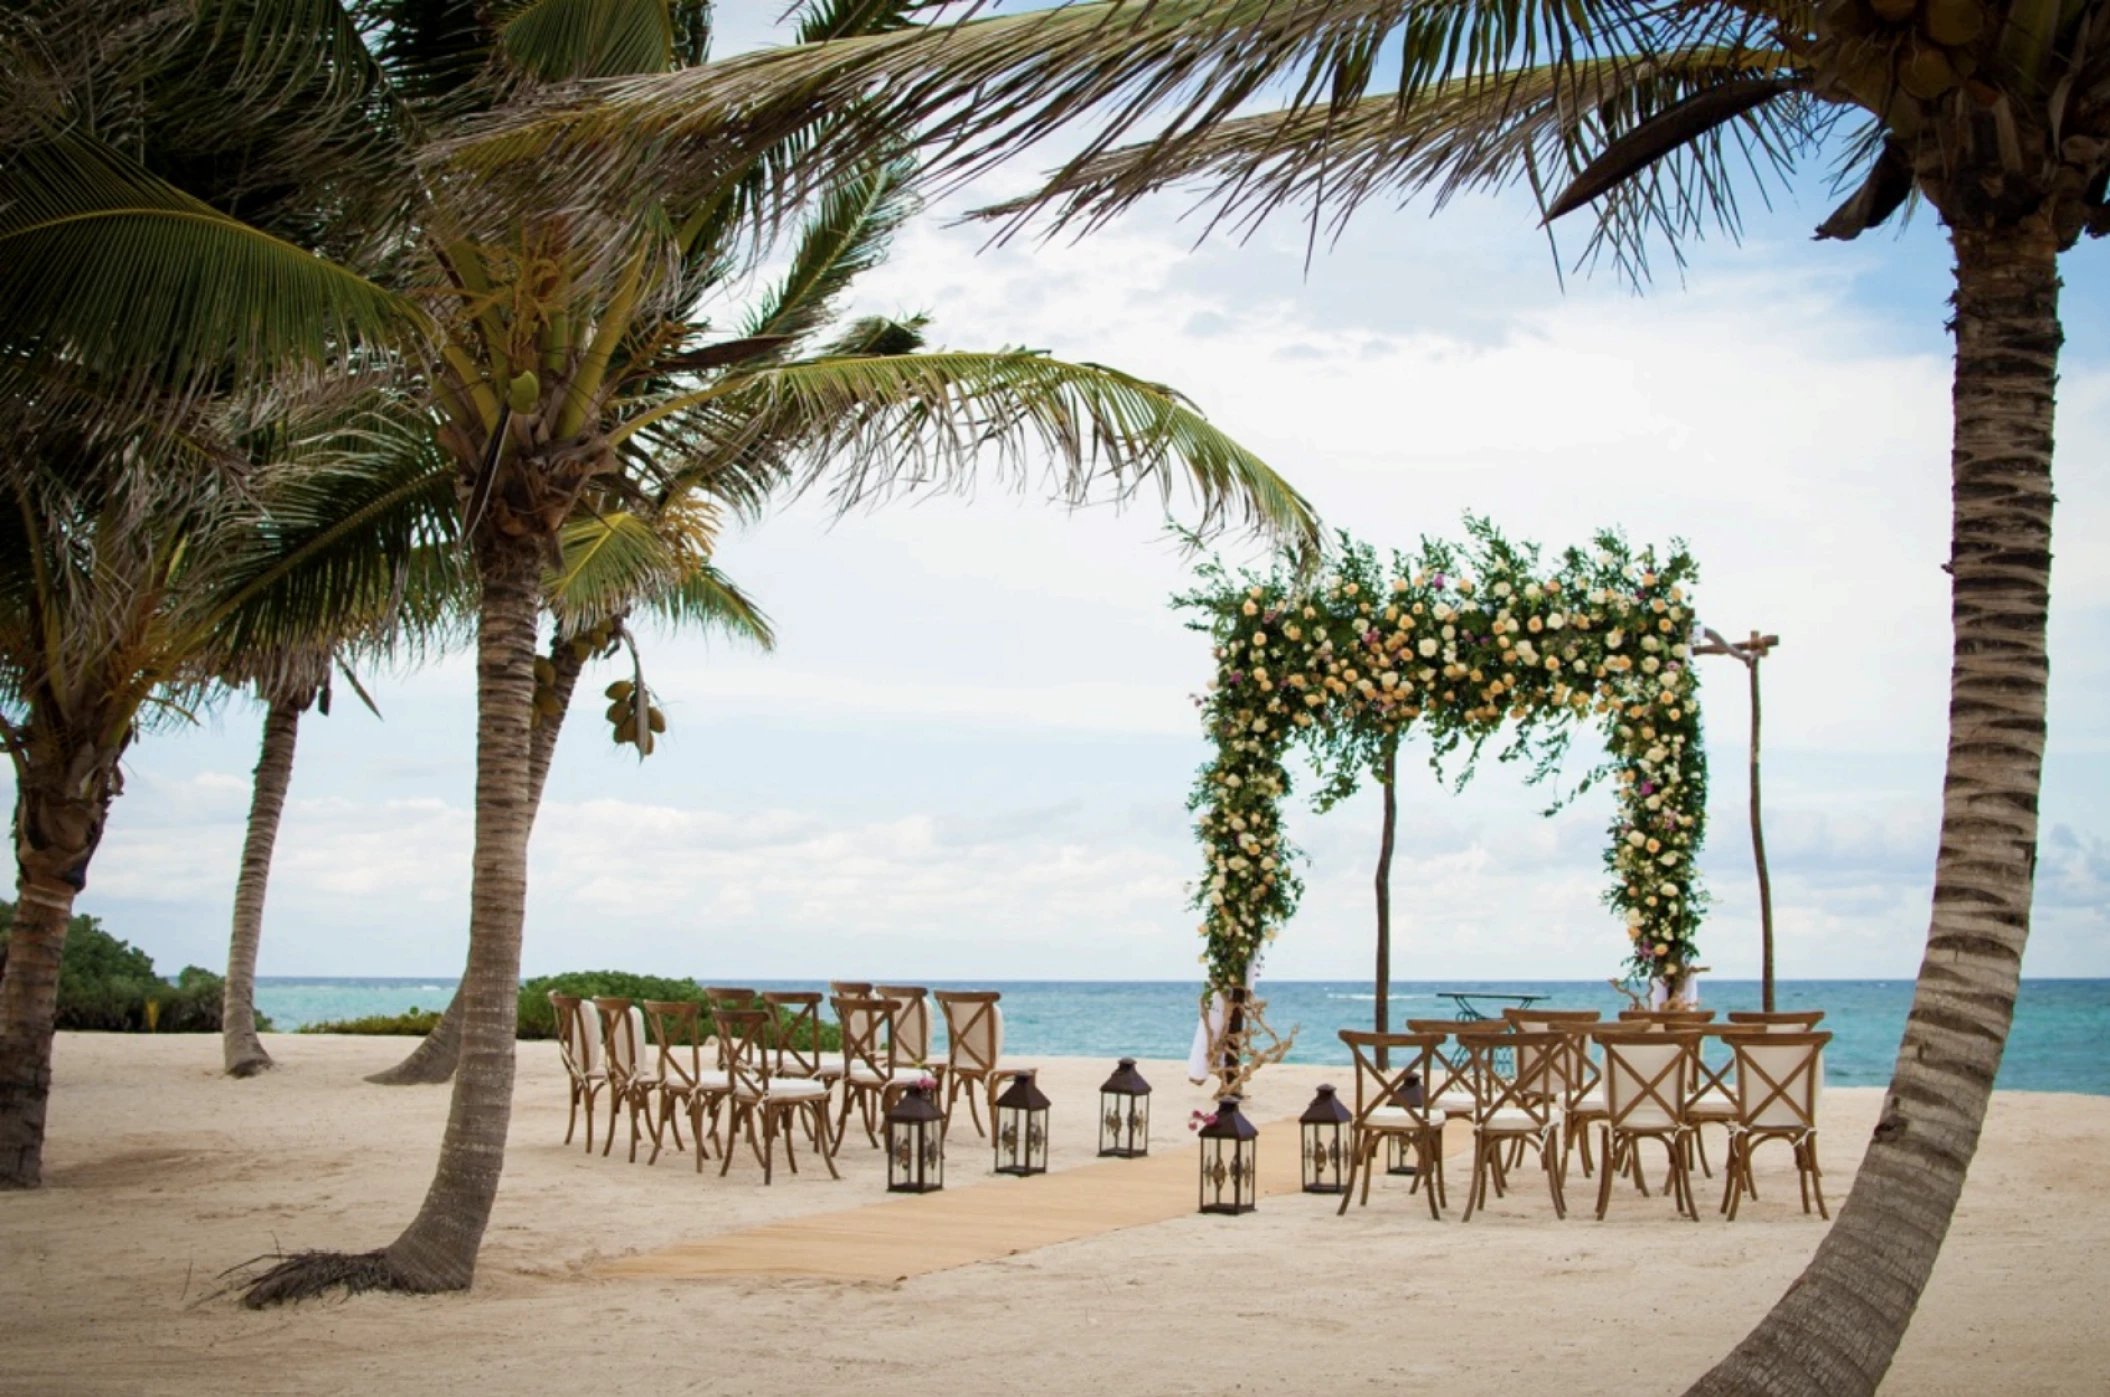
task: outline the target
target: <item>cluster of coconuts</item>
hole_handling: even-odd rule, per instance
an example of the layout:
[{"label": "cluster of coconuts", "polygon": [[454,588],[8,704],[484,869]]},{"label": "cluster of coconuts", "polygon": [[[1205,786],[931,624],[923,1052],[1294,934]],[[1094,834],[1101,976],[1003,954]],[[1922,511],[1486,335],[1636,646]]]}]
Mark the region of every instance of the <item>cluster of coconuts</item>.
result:
[{"label": "cluster of coconuts", "polygon": [[1845,86],[1873,110],[1882,111],[1897,90],[1922,101],[1934,101],[1961,85],[1977,71],[1978,59],[1974,46],[1987,27],[1989,14],[1981,0],[1833,0],[1824,13],[1827,28],[1841,39],[1840,70]]},{"label": "cluster of coconuts", "polygon": [[[664,733],[665,721],[663,712],[649,702],[649,691],[643,696],[646,701],[641,705],[636,687],[630,680],[618,680],[608,686],[604,695],[612,700],[605,716],[613,727],[614,740],[619,744],[631,744],[637,747],[641,756],[650,754],[655,745],[655,734]],[[639,708],[644,714],[644,727],[639,726]]]},{"label": "cluster of coconuts", "polygon": [[[543,721],[561,718],[564,704],[556,692],[557,671],[552,659],[539,656],[534,661],[535,690],[530,725],[538,728]],[[611,654],[618,644],[616,623],[609,619],[579,634],[567,643],[572,659],[581,665],[595,656]]]}]

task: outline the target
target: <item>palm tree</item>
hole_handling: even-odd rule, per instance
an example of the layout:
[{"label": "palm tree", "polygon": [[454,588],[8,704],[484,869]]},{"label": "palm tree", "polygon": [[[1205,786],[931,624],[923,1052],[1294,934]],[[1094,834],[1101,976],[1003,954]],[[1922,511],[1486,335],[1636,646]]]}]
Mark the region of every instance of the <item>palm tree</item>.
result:
[{"label": "palm tree", "polygon": [[[1872,1391],[1887,1369],[1936,1258],[1973,1154],[2011,1020],[2029,922],[2044,730],[2059,258],[2085,234],[2110,234],[2110,57],[2104,0],[1841,0],[1820,6],[1773,0],[1723,0],[1668,9],[1631,0],[1211,4],[1172,0],[1155,6],[1082,5],[751,58],[720,69],[610,85],[589,102],[513,121],[462,154],[476,169],[536,158],[600,177],[639,178],[641,161],[590,155],[679,139],[795,92],[809,102],[849,102],[898,130],[931,121],[955,173],[996,160],[1012,142],[1099,107],[1107,113],[1083,151],[1013,215],[1048,207],[1083,228],[1172,183],[1198,183],[1222,218],[1248,224],[1290,205],[1336,223],[1376,193],[1451,195],[1527,184],[1548,220],[1595,204],[1590,250],[1645,278],[1649,248],[1716,226],[1735,232],[1737,182],[1835,151],[1859,171],[1859,184],[1817,232],[1852,239],[1918,198],[1943,221],[1955,255],[1951,726],[1929,939],[1885,1109],[1850,1196],[1807,1270],[1754,1332],[1693,1390],[1810,1394]],[[1254,97],[1276,94],[1279,107],[1251,116]]]},{"label": "palm tree", "polygon": [[[1187,479],[1208,522],[1233,514],[1304,542],[1316,537],[1309,510],[1287,485],[1169,390],[1107,369],[1028,354],[913,354],[898,327],[868,323],[812,359],[780,359],[769,336],[710,345],[695,308],[741,249],[765,243],[774,211],[803,190],[802,155],[846,118],[804,102],[780,102],[760,118],[730,122],[705,140],[712,153],[683,185],[600,190],[546,213],[548,183],[531,171],[423,181],[414,262],[440,329],[429,376],[442,446],[456,465],[463,534],[478,577],[477,813],[468,962],[461,985],[461,1056],[437,1172],[418,1215],[388,1248],[361,1256],[304,1254],[266,1272],[249,1287],[247,1303],[266,1304],[332,1287],[437,1291],[468,1286],[499,1176],[510,1109],[527,842],[533,810],[530,771],[541,585],[566,525],[582,507],[665,502],[703,477],[719,496],[752,499],[827,477],[842,508],[905,482],[941,489],[992,471],[1020,481],[1044,458],[1066,499],[1081,499],[1103,478],[1120,494]],[[661,26],[615,53],[599,26],[536,29],[531,49],[516,17],[498,34],[492,60],[545,78],[665,67],[679,56],[678,31]],[[776,448],[765,429],[789,419],[821,424],[818,432]],[[885,6],[850,5],[859,21]]]},{"label": "palm tree", "polygon": [[[8,404],[0,467],[8,498],[0,550],[0,735],[15,769],[19,910],[0,996],[0,1189],[39,1183],[57,974],[66,928],[121,783],[118,762],[136,734],[201,691],[220,630],[237,611],[290,635],[300,626],[299,598],[278,588],[303,557],[271,552],[266,483],[242,450],[248,394],[228,392],[288,362],[333,363],[418,333],[424,319],[411,304],[310,251],[317,190],[288,179],[296,165],[337,181],[354,171],[368,121],[331,33],[293,44],[283,6],[252,6],[240,41],[194,8],[33,0],[0,14],[0,388]],[[198,135],[207,94],[255,123],[215,145]],[[284,102],[302,103],[304,123],[273,121]],[[357,202],[345,186],[320,196],[340,210]],[[219,203],[172,183],[179,172]],[[279,596],[275,618],[258,601]]]}]

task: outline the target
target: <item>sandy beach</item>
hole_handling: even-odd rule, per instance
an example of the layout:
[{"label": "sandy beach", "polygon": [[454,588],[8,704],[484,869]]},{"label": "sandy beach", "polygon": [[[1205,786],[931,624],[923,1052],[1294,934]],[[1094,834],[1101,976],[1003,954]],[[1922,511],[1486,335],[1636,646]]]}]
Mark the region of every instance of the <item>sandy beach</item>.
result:
[{"label": "sandy beach", "polygon": [[[1594,1185],[1570,1181],[1571,1217],[1557,1223],[1536,1171],[1467,1225],[1456,1221],[1465,1169],[1454,1135],[1452,1212],[1437,1224],[1401,1180],[1383,1179],[1367,1207],[1336,1218],[1333,1199],[1278,1194],[1238,1220],[1184,1214],[890,1281],[682,1272],[679,1249],[765,1225],[923,1200],[885,1198],[881,1159],[853,1127],[835,1182],[816,1166],[767,1187],[745,1154],[725,1179],[668,1155],[652,1168],[562,1145],[566,1098],[554,1044],[523,1043],[507,1172],[473,1293],[433,1298],[368,1297],[251,1314],[216,1292],[228,1267],[281,1248],[382,1246],[410,1217],[425,1187],[448,1101],[445,1088],[380,1089],[359,1080],[406,1050],[401,1040],[276,1035],[267,1041],[281,1069],[246,1083],[219,1076],[217,1038],[62,1034],[58,1040],[45,1189],[0,1197],[0,1310],[7,1317],[0,1390],[10,1393],[377,1393],[478,1388],[495,1392],[994,1391],[1166,1393],[1392,1391],[1433,1380],[1446,1392],[1674,1393],[1745,1332],[1800,1269],[1825,1225],[1801,1213],[1786,1150],[1760,1158],[1761,1199],[1731,1225],[1714,1215],[1720,1184],[1702,1183],[1703,1222],[1677,1221],[1667,1200],[1618,1191],[1606,1222],[1593,1220]],[[2094,1171],[2110,1140],[2110,1098],[1999,1094],[1948,1245],[1885,1390],[1899,1393],[2101,1391],[2110,1363],[2100,1290],[2110,1270],[2110,1206]],[[1103,1061],[1040,1059],[1060,1171],[1096,1164],[1090,1130]],[[1879,1099],[1872,1089],[1828,1093],[1822,1147],[1831,1199],[1843,1199]],[[1154,1151],[1189,1158],[1188,1109],[1206,1102],[1174,1063],[1145,1063],[1155,1094]],[[1042,1181],[993,1177],[982,1142],[956,1130],[949,1189],[1005,1189],[1025,1216]],[[1275,1067],[1258,1078],[1250,1114],[1270,1123],[1293,1115],[1332,1068]],[[1290,1149],[1287,1129],[1273,1129],[1263,1144]]]}]

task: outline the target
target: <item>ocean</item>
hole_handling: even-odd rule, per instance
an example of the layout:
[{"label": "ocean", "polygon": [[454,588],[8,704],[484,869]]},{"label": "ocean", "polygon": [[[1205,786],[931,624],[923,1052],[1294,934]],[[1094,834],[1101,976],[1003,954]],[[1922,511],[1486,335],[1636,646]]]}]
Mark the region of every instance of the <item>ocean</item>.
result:
[{"label": "ocean", "polygon": [[[1004,994],[1007,1052],[1030,1055],[1185,1059],[1197,1019],[1199,986],[1186,982],[1033,981],[932,982],[930,988],[995,989]],[[2103,1043],[2110,1026],[2110,979],[2025,979],[1997,1085],[2009,1089],[2110,1095],[2110,1056]],[[1777,1008],[1826,1010],[1823,1028],[1835,1034],[1827,1052],[1827,1080],[1834,1085],[1884,1085],[1889,1080],[1913,986],[1910,980],[1881,981],[1782,981],[1777,987]],[[258,978],[256,1004],[282,1031],[313,1022],[445,1007],[455,981],[442,978]],[[1261,984],[1269,1024],[1283,1033],[1299,1028],[1288,1062],[1346,1066],[1350,1060],[1336,1030],[1371,1026],[1373,993],[1369,983],[1284,981]],[[1611,1018],[1625,1003],[1603,982],[1531,981],[1396,982],[1389,997],[1395,1030],[1409,1017],[1455,1017],[1453,994],[1543,995],[1542,1007],[1598,1008]],[[1703,1005],[1720,1011],[1760,1008],[1759,982],[1708,979],[1702,983]],[[800,981],[754,981],[757,989],[822,989],[825,985]]]}]

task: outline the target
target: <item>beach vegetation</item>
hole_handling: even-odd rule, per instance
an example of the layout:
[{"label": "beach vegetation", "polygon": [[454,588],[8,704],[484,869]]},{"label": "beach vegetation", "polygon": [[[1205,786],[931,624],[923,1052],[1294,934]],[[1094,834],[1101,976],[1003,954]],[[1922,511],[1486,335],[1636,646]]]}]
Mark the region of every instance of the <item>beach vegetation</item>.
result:
[{"label": "beach vegetation", "polygon": [[[221,977],[197,966],[186,966],[172,982],[159,974],[149,954],[105,930],[97,917],[79,913],[70,919],[60,964],[54,1019],[54,1029],[68,1031],[209,1033],[221,1030]],[[0,901],[0,969],[6,964],[16,910],[14,903]],[[270,1019],[262,1018],[263,1031],[269,1031]]]}]

